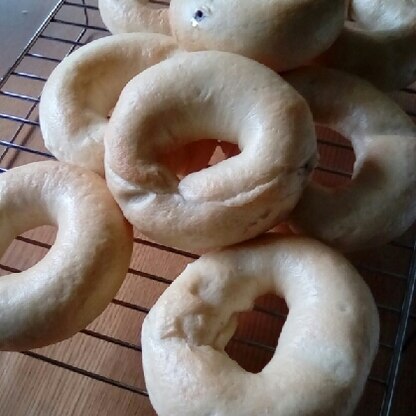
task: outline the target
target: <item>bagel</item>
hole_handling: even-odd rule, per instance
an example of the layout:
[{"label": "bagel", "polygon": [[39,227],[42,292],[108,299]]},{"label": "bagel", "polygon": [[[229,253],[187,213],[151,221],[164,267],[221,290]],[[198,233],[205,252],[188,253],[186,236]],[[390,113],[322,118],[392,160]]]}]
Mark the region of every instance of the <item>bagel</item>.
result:
[{"label": "bagel", "polygon": [[[289,415],[306,416],[351,415],[361,394],[378,347],[379,325],[377,309],[370,291],[360,276],[344,257],[316,241],[297,237],[269,237],[203,256],[188,266],[185,270],[162,295],[144,320],[141,341],[144,376],[151,403],[159,416],[186,416],[205,415],[228,416],[285,416]],[[227,355],[224,349],[236,329],[238,313],[251,309],[256,298],[267,293],[275,293],[285,299],[289,309],[273,358],[259,374],[248,373]]]},{"label": "bagel", "polygon": [[311,182],[305,190],[299,203],[291,216],[291,224],[296,231],[304,232],[344,251],[353,251],[381,245],[401,235],[416,219],[416,125],[394,102],[365,81],[350,75],[333,70],[321,68],[304,68],[288,74],[284,77],[308,102],[316,123],[329,127],[351,140],[356,157],[351,181],[347,186],[339,188],[330,188]]},{"label": "bagel", "polygon": [[236,53],[253,59],[265,64],[278,72],[297,67],[319,55],[333,43],[343,28],[345,15],[345,0],[274,0],[270,1],[234,0],[172,0],[169,9],[172,33],[181,48],[191,51],[206,50],[218,50]]},{"label": "bagel", "polygon": [[0,175],[0,257],[18,234],[41,225],[56,225],[58,229],[56,240],[46,256],[32,267],[20,273],[14,273],[0,277],[0,350],[18,351],[37,348],[66,339],[85,327],[102,312],[118,290],[127,272],[132,251],[132,228],[125,220],[102,179],[98,175],[81,168],[53,161],[33,163],[13,169]]},{"label": "bagel", "polygon": [[351,0],[349,7],[349,15],[352,20],[358,22],[368,28],[378,30],[388,30],[393,29],[399,26],[411,25],[416,23],[416,4],[415,0]]},{"label": "bagel", "polygon": [[[305,101],[273,71],[256,62],[237,55],[214,51],[179,54],[139,74],[124,89],[112,115],[105,137],[105,170],[107,183],[126,217],[138,230],[157,242],[185,249],[207,249],[246,240],[265,231],[287,216],[297,202],[316,161],[316,139],[311,115]],[[178,180],[176,173],[159,162],[161,155],[168,154],[176,148],[200,138],[211,139],[221,138],[239,145],[241,154]]]},{"label": "bagel", "polygon": [[151,2],[148,0],[98,0],[98,6],[103,22],[112,34],[128,33],[133,32],[149,32],[170,35],[170,31],[168,7],[164,6],[162,2]]},{"label": "bagel", "polygon": [[317,61],[323,65],[347,71],[366,79],[382,90],[396,90],[407,86],[416,80],[416,3],[412,0],[352,0],[350,4],[350,15],[355,22],[347,22],[343,31],[340,36],[335,42]]},{"label": "bagel", "polygon": [[62,61],[54,70],[45,85],[42,93],[39,110],[40,124],[46,146],[57,159],[82,166],[103,175],[104,171],[103,163],[104,153],[103,137],[108,121],[108,115],[116,103],[123,88],[129,80],[146,68],[155,64],[175,53],[178,48],[172,38],[163,35],[149,34],[123,34],[99,39],[81,48]]}]

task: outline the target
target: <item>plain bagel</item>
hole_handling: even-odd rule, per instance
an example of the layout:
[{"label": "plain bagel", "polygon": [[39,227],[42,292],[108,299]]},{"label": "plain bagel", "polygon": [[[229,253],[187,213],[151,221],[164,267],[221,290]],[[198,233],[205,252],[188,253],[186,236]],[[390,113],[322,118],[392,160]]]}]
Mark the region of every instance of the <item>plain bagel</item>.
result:
[{"label": "plain bagel", "polygon": [[99,0],[98,5],[101,16],[104,23],[111,33],[115,34],[137,32],[147,32],[164,34],[169,35],[170,31],[168,7],[159,1],[152,2],[148,0]]},{"label": "plain bagel", "polygon": [[[351,415],[363,389],[378,347],[379,325],[377,309],[370,291],[360,276],[344,257],[318,242],[304,238],[277,238],[269,236],[225,250],[205,255],[187,267],[184,271],[161,296],[144,321],[142,329],[142,359],[147,390],[152,404],[159,416],[186,416],[205,415],[228,416],[333,416]],[[259,374],[252,374],[243,369],[225,353],[224,349],[236,329],[238,313],[251,309],[256,298],[267,293],[275,293],[285,299],[289,310],[274,356]]]},{"label": "plain bagel", "polygon": [[416,0],[350,0],[349,9],[349,17],[354,21],[358,22],[366,27],[377,30],[387,30],[395,28],[398,25],[402,26],[416,24]]},{"label": "plain bagel", "polygon": [[333,43],[343,28],[345,15],[345,0],[263,0],[259,1],[247,0],[172,0],[169,8],[172,33],[181,48],[191,51],[206,50],[219,50],[239,54],[256,60],[279,72],[300,66],[322,53]]},{"label": "plain bagel", "polygon": [[[164,244],[191,250],[227,245],[248,239],[265,231],[287,216],[297,202],[316,161],[316,139],[311,115],[305,101],[273,71],[256,62],[240,56],[222,52],[211,51],[179,54],[139,74],[124,89],[112,115],[105,137],[105,166],[107,183],[128,220],[151,239]],[[175,171],[168,169],[160,160],[162,156],[185,144],[201,138],[214,139],[221,138],[239,145],[241,154],[200,171],[189,174],[179,181]]]},{"label": "plain bagel", "polygon": [[0,257],[18,234],[41,225],[56,225],[58,229],[56,240],[46,256],[32,267],[20,273],[14,273],[0,277],[0,350],[27,350],[62,341],[84,328],[102,312],[117,292],[126,275],[132,250],[132,228],[125,220],[102,179],[98,175],[78,167],[58,162],[50,161],[34,163],[15,168],[0,175]]},{"label": "plain bagel", "polygon": [[62,61],[54,70],[46,83],[41,97],[39,113],[41,128],[46,146],[57,159],[82,166],[103,175],[104,146],[103,141],[105,129],[108,123],[108,115],[116,103],[123,88],[133,77],[143,70],[169,57],[177,51],[177,47],[173,39],[164,35],[150,34],[123,34],[97,40],[81,48]]},{"label": "plain bagel", "polygon": [[316,123],[329,127],[351,140],[356,158],[351,184],[340,188],[328,188],[313,182],[308,185],[291,217],[291,224],[298,231],[302,231],[344,251],[351,251],[381,245],[401,235],[416,219],[416,126],[408,116],[389,98],[365,81],[351,75],[333,70],[321,68],[304,68],[288,74],[284,77],[308,102]]},{"label": "plain bagel", "polygon": [[326,66],[344,70],[355,74],[371,82],[381,89],[386,90],[396,90],[407,86],[416,80],[416,4],[414,0],[350,0],[350,16],[355,22],[347,22],[343,31],[334,44],[317,60]]}]

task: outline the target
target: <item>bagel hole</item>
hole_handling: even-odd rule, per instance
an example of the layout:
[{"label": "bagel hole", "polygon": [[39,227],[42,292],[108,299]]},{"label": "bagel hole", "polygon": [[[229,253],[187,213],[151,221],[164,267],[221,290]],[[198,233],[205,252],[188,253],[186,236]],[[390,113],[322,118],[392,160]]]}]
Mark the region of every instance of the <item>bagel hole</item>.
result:
[{"label": "bagel hole", "polygon": [[325,126],[316,126],[316,132],[318,140],[319,164],[315,169],[312,176],[312,180],[322,185],[333,188],[343,187],[349,184],[351,180],[355,159],[355,154],[353,149],[349,140],[339,133]]},{"label": "bagel hole", "polygon": [[227,141],[220,141],[217,150],[217,154],[214,154],[211,163],[213,165],[222,161],[230,158],[236,156],[241,153],[240,149],[239,149],[238,145],[235,144]]},{"label": "bagel hole", "polygon": [[56,239],[57,227],[53,226],[40,226],[26,232],[14,239],[1,258],[0,263],[0,277],[12,273],[16,273],[24,271],[30,268],[43,259],[48,252],[50,247]]},{"label": "bagel hole", "polygon": [[169,149],[165,152],[161,153],[157,156],[157,162],[163,165],[171,171],[175,173],[179,179],[191,173],[197,172],[214,165],[230,157],[237,155],[241,152],[236,145],[224,141],[220,142],[214,139],[202,139],[193,141],[177,147],[173,149]]},{"label": "bagel hole", "polygon": [[233,337],[226,346],[225,350],[231,359],[235,360],[243,369],[251,373],[259,373],[269,363],[273,356],[283,326],[285,322],[288,311],[287,305],[283,299],[273,294],[267,294],[256,299],[254,308],[252,310],[243,312],[238,315],[238,325]]}]

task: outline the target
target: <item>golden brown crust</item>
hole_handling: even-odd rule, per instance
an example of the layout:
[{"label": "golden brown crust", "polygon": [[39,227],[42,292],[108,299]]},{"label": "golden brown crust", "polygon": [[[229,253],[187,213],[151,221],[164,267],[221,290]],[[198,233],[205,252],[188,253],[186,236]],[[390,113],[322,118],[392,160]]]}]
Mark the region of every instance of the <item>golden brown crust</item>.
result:
[{"label": "golden brown crust", "polygon": [[101,16],[103,21],[109,30],[114,34],[138,32],[146,33],[148,32],[169,35],[171,34],[169,19],[168,7],[157,3],[150,3],[149,0],[99,0],[98,4]]},{"label": "golden brown crust", "polygon": [[[315,163],[316,141],[311,115],[303,99],[274,72],[255,62],[240,56],[222,52],[211,51],[180,54],[153,67],[133,79],[124,89],[111,118],[105,139],[105,158],[106,180],[127,219],[146,235],[159,242],[188,249],[209,248],[245,240],[265,231],[286,216],[297,202]],[[158,162],[158,155],[199,138],[214,139],[220,138],[239,144],[241,154],[208,168],[191,174],[178,181],[177,175]]]},{"label": "golden brown crust", "polygon": [[[305,416],[351,415],[361,394],[378,347],[379,325],[377,309],[370,291],[354,268],[341,255],[319,243],[305,238],[265,237],[222,251],[205,255],[190,265],[185,270],[163,294],[145,319],[142,331],[142,358],[147,390],[151,401],[159,416],[193,416],[197,415],[240,416],[296,415]],[[274,293],[286,299],[289,311],[274,357],[259,374],[247,373],[223,351],[237,327],[237,313],[251,309],[256,298],[267,293]]]},{"label": "golden brown crust", "polygon": [[52,161],[35,163],[16,168],[0,175],[0,257],[16,235],[35,227],[48,224],[58,226],[56,241],[45,257],[32,267],[20,273],[13,273],[0,278],[0,350],[26,350],[40,347],[66,339],[84,328],[101,313],[116,293],[123,281],[128,268],[132,249],[132,228],[125,220],[102,179],[96,174],[75,166]]},{"label": "golden brown crust", "polygon": [[305,190],[299,203],[293,212],[291,222],[295,229],[302,231],[344,251],[352,251],[383,244],[402,234],[416,219],[416,127],[412,121],[395,103],[368,83],[358,78],[338,71],[321,68],[305,68],[288,73],[284,78],[305,97],[313,113],[315,122],[329,127],[351,140],[356,156],[352,180],[349,185],[341,188],[328,188],[311,182]]},{"label": "golden brown crust", "polygon": [[236,53],[256,60],[279,72],[300,66],[317,56],[330,46],[342,30],[345,14],[345,0],[265,0],[253,2],[253,0],[172,0],[170,6],[170,20],[173,35],[181,48],[191,51],[206,50],[219,50]]},{"label": "golden brown crust", "polygon": [[123,88],[129,80],[146,68],[167,58],[176,52],[177,47],[172,38],[163,35],[151,34],[123,34],[97,40],[77,50],[56,67],[45,85],[40,102],[40,123],[46,146],[54,156],[60,160],[80,165],[103,175],[104,171],[103,163],[104,153],[103,138],[105,129],[108,123],[108,115],[116,103]]}]

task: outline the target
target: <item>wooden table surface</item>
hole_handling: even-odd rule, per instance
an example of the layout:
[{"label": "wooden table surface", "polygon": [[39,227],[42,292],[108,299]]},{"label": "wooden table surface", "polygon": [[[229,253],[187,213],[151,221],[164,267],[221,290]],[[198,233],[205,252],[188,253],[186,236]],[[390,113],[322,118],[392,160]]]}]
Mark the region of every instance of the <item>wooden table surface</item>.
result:
[{"label": "wooden table surface", "polygon": [[8,68],[12,65],[20,52],[26,45],[36,30],[41,24],[58,0],[44,0],[40,1],[30,0],[20,0],[14,1],[4,0],[0,0],[0,76],[5,73]]},{"label": "wooden table surface", "polygon": [[[27,353],[0,353],[0,416],[122,415],[155,416],[146,394],[141,364],[140,341],[140,328],[146,313],[169,284],[195,256],[190,253],[183,253],[152,243],[137,233],[130,270],[120,291],[102,315],[91,324],[88,329],[61,343]],[[412,253],[411,245],[416,231],[414,227],[396,243],[352,256],[373,292],[378,303],[382,325],[381,346],[362,400],[356,412],[358,416],[377,416],[382,402],[400,316],[399,312],[405,291]],[[226,351],[249,371],[258,372],[270,360],[284,321],[285,303],[271,294],[256,300],[256,310],[241,314],[238,330]],[[15,135],[15,143],[34,150],[46,151],[37,124],[37,106],[31,109],[33,102],[4,95],[0,96],[0,112],[28,119],[34,122],[22,124],[0,117],[0,140],[9,140]],[[16,239],[1,259],[0,275],[29,268],[43,257],[54,240],[55,230],[51,227],[41,227],[24,234],[23,238]],[[416,405],[414,394],[416,384],[412,362],[416,351],[414,341],[405,351],[398,392],[392,416],[409,416]],[[59,59],[63,58],[73,45],[61,40],[74,41],[81,31],[79,26],[51,23],[45,34],[62,40],[39,39],[30,52]],[[352,149],[320,143],[321,164],[332,170],[351,171],[354,158]],[[1,90],[38,98],[44,84],[42,80],[13,75]],[[0,168],[10,168],[34,161],[44,160],[46,156],[33,154],[21,149],[11,149],[3,145],[0,149]],[[47,78],[57,63],[50,60],[26,57],[15,71]],[[82,8],[67,5],[62,8],[57,17],[61,20],[80,23],[86,22]],[[328,184],[336,185],[349,180],[336,173],[328,173],[321,170],[316,172],[315,179]],[[416,93],[411,92],[395,94],[395,98],[409,110],[416,111]],[[320,137],[332,143],[339,143],[340,139],[332,132],[320,130]],[[81,38],[84,42],[106,35],[103,31],[90,30]],[[89,10],[89,25],[103,26],[97,11]],[[410,323],[411,331],[416,330],[413,318]],[[92,0],[87,3],[95,5],[97,1]]]}]

